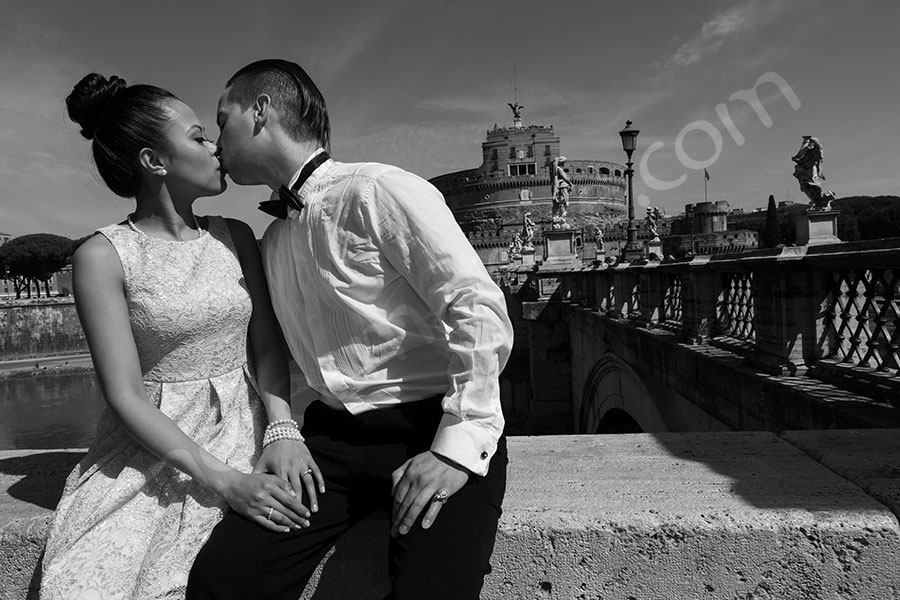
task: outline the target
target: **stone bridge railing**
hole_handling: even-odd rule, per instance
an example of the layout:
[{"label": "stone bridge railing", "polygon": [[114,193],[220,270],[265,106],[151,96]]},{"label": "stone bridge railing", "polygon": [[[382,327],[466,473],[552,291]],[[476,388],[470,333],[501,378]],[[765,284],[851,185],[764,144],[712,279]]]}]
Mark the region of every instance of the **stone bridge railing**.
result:
[{"label": "stone bridge railing", "polygon": [[807,375],[900,407],[900,238],[882,240],[814,246],[784,247],[735,255],[701,256],[691,260],[661,261],[614,265],[599,263],[587,267],[549,270],[543,266],[513,275],[512,289],[527,298],[565,301],[616,319],[672,331],[681,342],[722,346],[745,357],[746,363],[776,375]]},{"label": "stone bridge railing", "polygon": [[[487,600],[576,598],[645,599],[777,598],[883,600],[900,597],[900,572],[895,568],[900,544],[897,429],[844,431],[752,432],[510,437],[508,486],[490,571],[480,598]],[[51,517],[66,475],[83,451],[0,451],[0,599],[35,600],[38,596],[41,557]],[[349,532],[320,567],[302,600],[382,599],[387,591],[387,520],[372,515]]]}]

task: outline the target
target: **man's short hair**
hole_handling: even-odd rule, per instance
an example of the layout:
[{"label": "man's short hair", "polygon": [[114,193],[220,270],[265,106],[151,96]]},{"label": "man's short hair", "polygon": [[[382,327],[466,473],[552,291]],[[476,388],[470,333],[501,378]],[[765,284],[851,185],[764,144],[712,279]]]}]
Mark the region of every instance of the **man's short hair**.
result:
[{"label": "man's short hair", "polygon": [[247,110],[261,94],[266,94],[271,98],[273,106],[279,111],[279,123],[294,141],[316,140],[324,149],[330,149],[330,124],[324,97],[309,75],[296,63],[279,59],[265,59],[249,64],[238,71],[227,81],[226,88],[230,88],[228,99],[238,104],[242,110]]}]

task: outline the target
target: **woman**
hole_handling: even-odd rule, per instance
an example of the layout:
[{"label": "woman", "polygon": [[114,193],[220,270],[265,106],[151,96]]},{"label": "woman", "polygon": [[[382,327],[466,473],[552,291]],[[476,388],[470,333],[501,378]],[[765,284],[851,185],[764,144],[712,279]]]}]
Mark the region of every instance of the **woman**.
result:
[{"label": "woman", "polygon": [[[255,238],[247,224],[216,216],[196,217],[191,210],[195,198],[220,194],[226,188],[215,144],[207,138],[192,109],[163,89],[142,85],[127,86],[121,78],[90,74],[80,81],[66,100],[69,116],[82,127],[81,134],[92,141],[93,158],[104,183],[119,196],[136,198],[136,209],[125,222],[104,227],[80,247],[73,258],[75,302],[107,405],[92,448],[70,475],[53,522],[43,563],[41,598],[182,598],[191,562],[228,506],[268,529],[287,532],[308,525],[309,513],[301,497],[316,511],[316,490],[324,492],[323,480],[290,416],[289,381],[280,333],[271,308]],[[247,366],[249,349],[255,373]]]}]

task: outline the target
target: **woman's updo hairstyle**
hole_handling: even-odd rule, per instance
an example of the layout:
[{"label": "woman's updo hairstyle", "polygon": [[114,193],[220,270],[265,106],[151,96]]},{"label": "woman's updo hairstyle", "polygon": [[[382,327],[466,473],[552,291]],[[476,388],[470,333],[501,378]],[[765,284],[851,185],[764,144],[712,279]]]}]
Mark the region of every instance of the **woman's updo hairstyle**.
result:
[{"label": "woman's updo hairstyle", "polygon": [[117,195],[128,198],[136,196],[141,181],[139,160],[139,153],[143,148],[166,149],[166,140],[162,130],[171,119],[166,108],[166,103],[177,98],[167,90],[147,85],[126,86],[125,81],[117,76],[106,77],[92,72],[78,82],[66,100],[66,104],[69,117],[81,126],[81,134],[87,139],[92,140],[92,154],[99,173],[108,187]]}]

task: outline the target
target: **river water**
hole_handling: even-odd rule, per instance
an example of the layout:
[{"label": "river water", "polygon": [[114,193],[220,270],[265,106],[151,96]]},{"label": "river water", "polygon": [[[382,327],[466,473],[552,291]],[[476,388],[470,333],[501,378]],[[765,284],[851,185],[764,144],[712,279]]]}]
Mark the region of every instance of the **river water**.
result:
[{"label": "river water", "polygon": [[[105,404],[100,388],[93,371],[55,373],[50,370],[33,376],[27,375],[0,379],[0,450],[79,448],[87,448],[93,441],[97,422]],[[291,362],[291,404],[294,418],[301,422],[304,409],[317,395],[306,386],[304,379],[295,364]]]},{"label": "river water", "polygon": [[100,389],[93,372],[56,374],[50,373],[0,379],[0,450],[66,448],[88,447],[93,440],[97,421],[105,405]]}]

